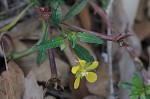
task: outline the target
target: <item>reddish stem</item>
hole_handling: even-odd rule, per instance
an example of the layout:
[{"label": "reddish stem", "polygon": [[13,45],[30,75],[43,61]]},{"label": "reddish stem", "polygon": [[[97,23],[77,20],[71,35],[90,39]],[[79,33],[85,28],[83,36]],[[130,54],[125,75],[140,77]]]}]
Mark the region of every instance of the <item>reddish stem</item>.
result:
[{"label": "reddish stem", "polygon": [[[143,79],[145,81],[149,84],[150,84],[150,77],[145,69],[141,60],[139,59],[131,46],[123,41],[124,46],[123,44],[123,46],[127,51],[130,55],[132,59],[133,59],[136,64],[137,69],[140,71]],[[107,26],[111,28],[113,27],[117,34],[118,33],[119,33],[119,29],[117,28],[116,27],[114,24],[112,24],[111,20],[109,20],[108,21],[107,16],[101,8],[95,3],[91,1],[90,2],[90,3],[93,8],[98,14],[98,15],[102,17]],[[122,35],[122,34],[118,34],[121,36],[116,36],[116,39],[113,40],[117,40],[118,43],[121,43],[119,42],[126,38],[130,36],[131,36],[131,34],[125,35],[127,34]],[[125,33],[129,32],[127,31],[128,27],[125,31]]]},{"label": "reddish stem", "polygon": [[48,49],[48,54],[50,65],[51,72],[52,78],[56,78],[57,76],[57,70],[55,61],[53,51],[52,49]]},{"label": "reddish stem", "polygon": [[109,18],[105,16],[107,16],[104,10],[101,8],[95,3],[91,1],[90,2],[91,6],[93,7],[94,11],[96,11],[98,14],[103,20],[109,28],[113,28],[112,27],[117,31],[115,32],[119,33],[119,30],[115,25],[114,26],[112,21],[108,19]]},{"label": "reddish stem", "polygon": [[[56,66],[55,59],[53,52],[53,49],[48,49],[48,54],[50,65],[51,72],[52,78],[57,78],[57,70]],[[50,36],[50,24],[47,28],[49,34]]]},{"label": "reddish stem", "polygon": [[92,31],[87,30],[76,26],[64,23],[62,23],[63,25],[68,26],[68,27],[82,32],[86,32],[94,35],[103,39],[111,41],[117,42],[122,39],[124,39],[130,36],[133,36],[130,34],[126,34],[120,33],[114,36],[104,34]]}]

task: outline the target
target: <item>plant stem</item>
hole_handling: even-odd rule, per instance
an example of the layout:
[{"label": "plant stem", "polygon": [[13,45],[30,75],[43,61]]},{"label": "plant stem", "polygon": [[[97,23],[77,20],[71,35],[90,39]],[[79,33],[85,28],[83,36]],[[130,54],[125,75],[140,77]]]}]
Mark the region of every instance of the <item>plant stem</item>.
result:
[{"label": "plant stem", "polygon": [[33,4],[34,3],[30,3],[21,13],[17,16],[15,20],[14,20],[9,24],[1,29],[0,28],[0,33],[2,33],[8,30],[15,25],[26,12]]},{"label": "plant stem", "polygon": [[16,52],[10,53],[10,57],[7,57],[11,60],[16,60],[29,55],[33,53],[34,52],[33,47],[30,48],[25,50],[21,52]]},{"label": "plant stem", "polygon": [[132,35],[128,33],[126,34],[121,33],[121,32],[116,35],[112,36],[113,35],[108,35],[96,32],[87,30],[79,27],[77,26],[72,25],[64,23],[61,23],[64,25],[75,30],[77,30],[83,32],[89,33],[94,35],[105,40],[116,42],[121,41],[119,40],[127,38],[131,36],[132,36]]},{"label": "plant stem", "polygon": [[[142,62],[138,57],[133,49],[130,45],[126,46],[121,46],[124,47],[129,54],[136,64],[136,67],[141,74],[142,77],[145,82],[149,85],[150,85],[150,77],[144,67],[143,63]],[[109,21],[107,17],[106,19],[107,16],[106,15],[101,9],[98,5],[91,1],[90,2],[90,3],[95,11],[100,15],[98,16],[102,16],[100,17],[104,18],[105,21],[104,21],[108,27],[109,27],[112,28],[113,27],[117,34],[118,33],[120,32],[119,28],[118,30],[114,24],[112,24],[110,19]],[[126,32],[127,31],[129,30],[125,30],[125,34]],[[111,27],[110,26],[110,22],[111,23]],[[124,40],[124,37],[123,38]]]},{"label": "plant stem", "polygon": [[[106,25],[110,28],[114,28],[116,33],[119,33],[119,29],[114,25],[113,24],[111,20],[106,16],[108,15],[106,15],[108,10],[106,12],[106,14],[103,9],[99,9],[101,8],[95,3],[91,1],[90,0],[90,4],[96,13],[98,13],[98,15],[102,18]],[[110,1],[110,2],[107,8],[108,9],[110,9],[111,8],[112,9],[111,7],[113,3],[111,0]]]},{"label": "plant stem", "polygon": [[114,41],[114,39],[113,39],[115,36],[106,35],[101,33],[96,32],[87,30],[79,27],[77,26],[72,25],[64,23],[61,23],[64,25],[68,27],[82,32],[86,32],[94,35],[103,39],[111,41]]},{"label": "plant stem", "polygon": [[[55,59],[53,52],[53,49],[48,49],[48,54],[50,66],[51,72],[52,77],[51,75],[52,78],[57,78],[58,77],[57,74],[57,70],[56,66]],[[50,23],[49,26],[48,25],[47,30],[50,36],[50,30],[51,32],[50,27]]]},{"label": "plant stem", "polygon": [[52,78],[57,78],[57,70],[54,56],[53,51],[52,49],[48,49],[48,54],[50,65],[51,73],[52,77],[51,75]]}]

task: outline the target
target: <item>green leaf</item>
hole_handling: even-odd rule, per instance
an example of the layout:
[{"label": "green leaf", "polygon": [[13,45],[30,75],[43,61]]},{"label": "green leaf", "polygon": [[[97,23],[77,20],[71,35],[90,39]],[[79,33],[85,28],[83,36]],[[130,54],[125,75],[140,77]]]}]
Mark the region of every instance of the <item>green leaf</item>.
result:
[{"label": "green leaf", "polygon": [[66,38],[61,36],[59,36],[54,38],[53,38],[49,41],[42,43],[34,47],[35,50],[45,50],[51,48],[55,48],[61,46],[64,42]]},{"label": "green leaf", "polygon": [[[39,50],[37,55],[36,62],[38,66],[44,62],[45,61],[47,57],[46,52],[48,50]],[[48,39],[48,33],[45,33],[45,34],[42,40],[41,44],[47,41]]]},{"label": "green leaf", "polygon": [[142,79],[139,77],[141,76],[135,73],[133,76],[132,80],[132,84],[139,88],[142,88]]},{"label": "green leaf", "polygon": [[131,90],[135,88],[135,86],[130,83],[126,82],[120,81],[118,85],[120,88],[129,89]]},{"label": "green leaf", "polygon": [[39,6],[41,6],[40,0],[29,0],[32,2],[36,5]]},{"label": "green leaf", "polygon": [[39,50],[38,53],[37,57],[36,62],[38,66],[43,63],[46,59],[47,58],[46,51],[48,50]]},{"label": "green leaf", "polygon": [[150,99],[150,95],[146,95],[147,99]]},{"label": "green leaf", "polygon": [[99,38],[94,35],[83,32],[84,33],[81,32],[76,33],[76,36],[79,37],[80,41],[84,42],[88,42],[93,43],[102,44],[103,42],[103,40]]},{"label": "green leaf", "polygon": [[147,99],[144,92],[140,95],[140,99]]},{"label": "green leaf", "polygon": [[62,14],[61,9],[57,1],[52,1],[50,5],[51,7],[51,21],[54,26],[58,26],[59,24],[62,20]]},{"label": "green leaf", "polygon": [[134,96],[130,96],[130,99],[138,99],[138,95],[132,95]]},{"label": "green leaf", "polygon": [[93,62],[94,60],[95,59],[91,56],[89,51],[80,45],[78,44],[77,43],[73,49],[77,56],[81,59],[86,61],[87,62]]},{"label": "green leaf", "polygon": [[139,95],[140,94],[136,91],[138,90],[132,90],[129,95],[130,97],[130,99],[138,99]]},{"label": "green leaf", "polygon": [[66,3],[65,2],[64,0],[58,0],[56,1],[60,4],[58,5],[62,5]]},{"label": "green leaf", "polygon": [[150,85],[148,86],[146,86],[146,94],[149,94],[150,96]]},{"label": "green leaf", "polygon": [[[54,2],[54,0],[46,0],[44,1],[45,5],[48,5]],[[59,5],[61,5],[65,4],[64,0],[55,0],[57,1]]]},{"label": "green leaf", "polygon": [[106,9],[110,1],[111,0],[101,0],[102,4],[102,7]]},{"label": "green leaf", "polygon": [[63,20],[63,21],[73,16],[74,16],[80,12],[86,5],[88,1],[89,0],[78,0],[72,7],[69,11],[65,16]]},{"label": "green leaf", "polygon": [[129,95],[129,96],[140,95],[140,94],[139,90],[135,89],[133,91],[132,89]]},{"label": "green leaf", "polygon": [[66,45],[66,43],[64,43],[60,46],[61,50],[61,51],[65,49]]},{"label": "green leaf", "polygon": [[76,44],[77,40],[77,38],[75,34],[76,33],[71,33],[73,34],[69,35],[69,40],[72,46],[72,48],[74,48]]}]

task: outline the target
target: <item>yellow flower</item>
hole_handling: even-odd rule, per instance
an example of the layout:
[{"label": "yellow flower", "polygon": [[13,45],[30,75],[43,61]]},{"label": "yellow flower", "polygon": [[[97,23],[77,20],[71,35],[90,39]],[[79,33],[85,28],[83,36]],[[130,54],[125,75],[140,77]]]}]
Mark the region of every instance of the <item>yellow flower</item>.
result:
[{"label": "yellow flower", "polygon": [[91,71],[96,68],[97,68],[98,64],[99,64],[98,61],[94,61],[93,63],[86,63],[86,61],[84,60],[79,60],[78,65],[77,66],[73,66],[71,72],[72,70],[72,73],[76,75],[76,78],[74,84],[74,89],[77,89],[79,86],[80,82],[80,78],[81,78],[85,77],[88,82],[92,82],[91,83],[96,81],[97,80],[97,76],[96,73],[92,72]]}]

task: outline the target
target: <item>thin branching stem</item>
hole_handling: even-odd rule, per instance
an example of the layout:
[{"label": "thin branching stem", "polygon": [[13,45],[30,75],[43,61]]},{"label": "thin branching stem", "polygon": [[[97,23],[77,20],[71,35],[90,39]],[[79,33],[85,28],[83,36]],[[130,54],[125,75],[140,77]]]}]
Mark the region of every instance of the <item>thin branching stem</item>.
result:
[{"label": "thin branching stem", "polygon": [[1,29],[0,28],[0,33],[2,33],[8,30],[14,26],[20,19],[28,10],[33,4],[34,3],[30,3],[21,13],[17,16],[15,20],[14,20],[9,24]]},{"label": "thin branching stem", "polygon": [[[138,57],[132,47],[128,44],[124,45],[126,46],[121,46],[124,47],[131,57],[136,64],[137,69],[139,70],[141,74],[143,79],[146,83],[150,85],[150,77],[144,67],[143,63],[142,62]],[[106,20],[104,21],[108,27],[110,27],[110,23],[111,23],[111,28],[113,27],[116,32],[116,33],[120,33],[120,30],[116,28],[116,27],[113,23],[112,25],[111,20],[109,20],[108,21],[107,16],[99,6],[95,3],[91,1],[90,2],[90,3],[95,11],[100,15],[98,16],[100,16]],[[126,36],[130,36],[132,35],[127,35],[122,38],[121,36],[122,39],[119,40],[117,36],[117,38],[118,42],[117,40],[118,44],[120,40],[127,38]],[[127,31],[129,30],[125,30],[125,34]]]},{"label": "thin branching stem", "polygon": [[70,28],[71,29],[73,29],[77,31],[89,33],[94,35],[102,39],[110,41],[117,42],[122,39],[129,38],[127,37],[133,36],[131,34],[127,33],[128,34],[121,33],[121,32],[116,35],[111,36],[113,35],[107,35],[103,33],[100,33],[88,30],[81,28],[77,26],[71,25],[66,23],[62,23],[62,25],[64,25]]},{"label": "thin branching stem", "polygon": [[57,70],[54,56],[53,51],[52,49],[48,49],[48,54],[50,65],[51,72],[52,78],[57,78]]},{"label": "thin branching stem", "polygon": [[114,36],[108,35],[96,32],[84,29],[77,26],[72,25],[65,23],[61,23],[64,25],[75,30],[81,31],[82,32],[86,32],[94,35],[103,39],[111,41],[115,41],[114,37],[116,36]]}]

